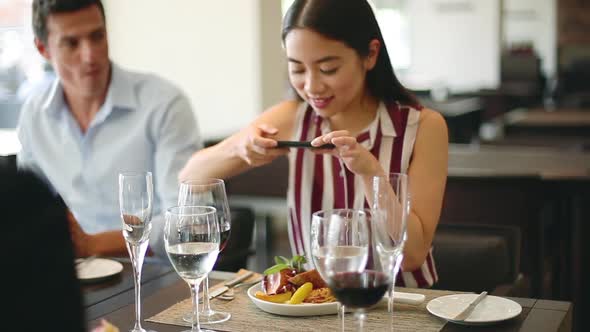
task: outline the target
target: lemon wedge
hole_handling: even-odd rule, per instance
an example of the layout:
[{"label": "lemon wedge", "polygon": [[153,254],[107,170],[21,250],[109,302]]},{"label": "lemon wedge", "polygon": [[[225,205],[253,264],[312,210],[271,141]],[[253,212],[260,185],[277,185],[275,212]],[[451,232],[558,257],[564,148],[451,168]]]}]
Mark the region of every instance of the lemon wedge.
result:
[{"label": "lemon wedge", "polygon": [[288,304],[298,304],[302,303],[305,298],[310,294],[313,289],[313,284],[310,282],[306,282],[300,287],[299,287],[293,295],[288,302]]}]

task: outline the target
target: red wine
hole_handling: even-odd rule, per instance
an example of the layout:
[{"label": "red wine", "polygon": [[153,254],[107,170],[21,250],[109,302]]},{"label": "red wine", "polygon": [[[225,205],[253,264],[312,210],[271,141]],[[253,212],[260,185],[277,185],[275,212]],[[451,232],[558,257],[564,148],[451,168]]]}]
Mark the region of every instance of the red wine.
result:
[{"label": "red wine", "polygon": [[220,232],[220,251],[224,250],[224,249],[226,246],[229,239],[230,234],[230,230],[229,228]]},{"label": "red wine", "polygon": [[381,272],[367,270],[362,272],[348,272],[338,273],[330,278],[329,286],[337,299],[344,305],[351,308],[364,308],[369,307],[379,302],[388,289],[390,281],[386,274]]}]

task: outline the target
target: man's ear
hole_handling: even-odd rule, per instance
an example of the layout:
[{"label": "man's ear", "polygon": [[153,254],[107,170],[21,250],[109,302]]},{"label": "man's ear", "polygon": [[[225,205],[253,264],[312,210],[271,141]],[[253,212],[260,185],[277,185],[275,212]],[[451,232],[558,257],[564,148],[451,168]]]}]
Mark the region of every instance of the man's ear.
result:
[{"label": "man's ear", "polygon": [[37,38],[35,38],[34,41],[36,47],[39,53],[48,61],[50,60],[50,55],[48,50],[44,42]]},{"label": "man's ear", "polygon": [[374,39],[370,41],[369,46],[369,52],[367,56],[365,62],[366,68],[367,70],[371,70],[375,67],[380,51],[381,47],[381,43],[378,39]]}]

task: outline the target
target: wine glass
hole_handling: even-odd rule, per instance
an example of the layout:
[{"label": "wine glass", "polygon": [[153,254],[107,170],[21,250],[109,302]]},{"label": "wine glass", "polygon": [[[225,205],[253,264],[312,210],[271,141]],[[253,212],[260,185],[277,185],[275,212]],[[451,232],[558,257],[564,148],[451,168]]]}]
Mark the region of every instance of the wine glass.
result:
[{"label": "wine glass", "polygon": [[342,331],[344,328],[344,307],[354,309],[358,327],[362,330],[365,317],[364,309],[370,307],[379,302],[389,287],[390,281],[390,276],[382,271],[379,264],[373,264],[372,245],[371,210],[345,209],[336,209],[315,212],[312,216],[311,233],[311,244],[312,260],[316,268],[341,304],[340,315]]},{"label": "wine glass", "polygon": [[[229,238],[231,227],[231,216],[225,188],[225,182],[221,179],[205,179],[201,180],[186,180],[181,183],[179,189],[178,206],[190,205],[211,206],[217,208],[217,215],[220,226],[220,252],[224,249]],[[220,323],[230,319],[231,314],[227,312],[218,311],[211,309],[209,298],[209,282],[208,275],[205,279],[203,290],[203,308],[200,313],[200,317],[201,323],[208,324]],[[193,313],[190,312],[183,315],[183,320],[189,322],[193,322]]]},{"label": "wine glass", "polygon": [[141,298],[140,294],[141,284],[141,273],[145,255],[149,242],[149,236],[152,226],[151,222],[153,198],[153,189],[152,176],[151,172],[141,172],[137,173],[123,173],[119,174],[119,194],[120,212],[122,220],[122,232],[126,242],[126,246],[130,256],[133,268],[135,292],[135,325],[131,332],[145,332],[146,330],[141,327]]},{"label": "wine glass", "polygon": [[192,327],[190,332],[206,331],[200,328],[199,311],[199,301],[198,296],[200,283],[213,268],[219,253],[220,237],[219,226],[215,208],[208,206],[178,206],[167,209],[164,236],[165,249],[169,259],[179,276],[188,283],[191,289],[191,296],[193,304],[193,312],[194,318],[191,323]]},{"label": "wine glass", "polygon": [[372,211],[373,213],[372,224],[375,246],[375,250],[385,271],[389,271],[392,282],[389,291],[388,312],[393,313],[393,303],[395,282],[403,260],[403,250],[407,235],[407,219],[410,212],[410,205],[409,182],[408,175],[403,173],[391,173],[384,176],[377,176],[373,178],[373,200]]}]

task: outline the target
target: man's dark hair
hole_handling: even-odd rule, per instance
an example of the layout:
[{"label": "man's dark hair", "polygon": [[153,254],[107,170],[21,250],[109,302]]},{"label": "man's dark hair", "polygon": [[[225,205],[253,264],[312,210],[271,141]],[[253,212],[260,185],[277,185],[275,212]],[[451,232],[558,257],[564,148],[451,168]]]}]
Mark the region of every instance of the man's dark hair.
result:
[{"label": "man's dark hair", "polygon": [[101,0],[34,0],[32,7],[32,23],[35,36],[44,43],[46,43],[48,35],[47,22],[48,17],[52,14],[59,13],[73,12],[95,5],[99,7],[104,21],[105,17],[104,8]]}]

